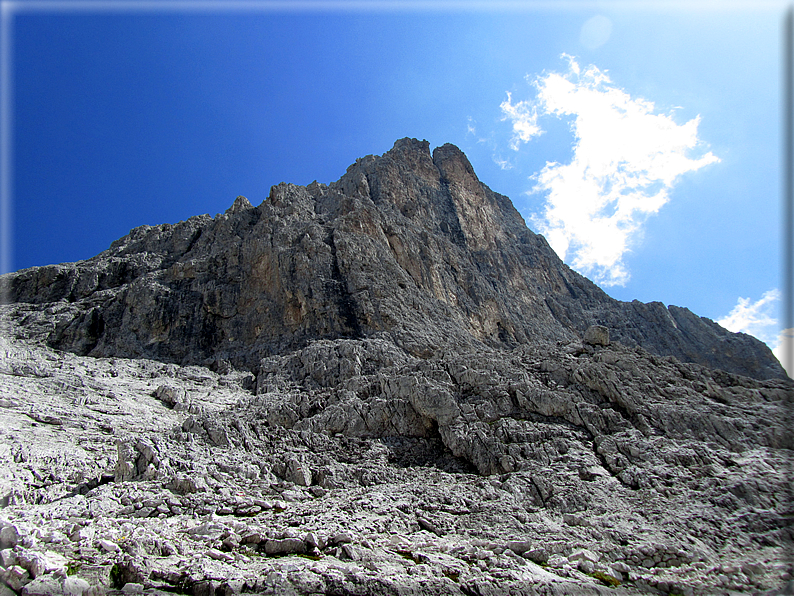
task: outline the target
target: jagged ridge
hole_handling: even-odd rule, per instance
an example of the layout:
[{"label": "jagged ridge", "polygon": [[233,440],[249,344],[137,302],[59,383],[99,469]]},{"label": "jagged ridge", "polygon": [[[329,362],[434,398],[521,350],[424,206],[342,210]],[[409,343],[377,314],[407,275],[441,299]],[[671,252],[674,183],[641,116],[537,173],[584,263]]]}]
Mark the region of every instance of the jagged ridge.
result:
[{"label": "jagged ridge", "polygon": [[9,301],[37,305],[18,309],[33,321],[44,305],[52,305],[40,329],[51,346],[93,356],[147,357],[185,364],[226,362],[255,371],[261,358],[298,348],[315,339],[385,337],[414,355],[426,357],[440,350],[514,346],[540,340],[575,340],[593,323],[609,327],[613,341],[755,378],[785,378],[785,373],[766,345],[749,336],[731,333],[681,307],[615,301],[587,279],[565,266],[542,237],[529,230],[509,199],[481,184],[464,154],[449,143],[430,152],[428,142],[402,138],[385,155],[360,158],[336,183],[302,186],[280,183],[257,208],[240,196],[226,213],[213,218],[203,214],[180,223],[138,227],[95,258],[76,263],[28,269],[3,277]]}]

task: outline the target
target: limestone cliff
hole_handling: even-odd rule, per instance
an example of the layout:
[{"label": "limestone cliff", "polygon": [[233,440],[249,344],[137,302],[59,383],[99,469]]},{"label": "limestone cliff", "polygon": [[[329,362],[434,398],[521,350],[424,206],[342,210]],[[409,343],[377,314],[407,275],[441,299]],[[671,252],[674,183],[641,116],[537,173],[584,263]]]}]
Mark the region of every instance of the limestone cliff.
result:
[{"label": "limestone cliff", "polygon": [[301,186],[283,183],[273,187],[269,197],[255,208],[242,196],[222,216],[195,216],[182,223],[138,227],[96,257],[81,262],[28,269],[2,277],[9,301],[19,303],[17,313],[53,347],[93,356],[145,357],[184,364],[230,364],[255,371],[261,358],[302,347],[312,339],[384,337],[415,356],[426,357],[441,350],[515,346],[539,341],[577,340],[593,323],[608,327],[612,338],[629,347],[640,346],[652,352],[756,378],[785,378],[785,373],[766,346],[750,336],[731,333],[683,308],[615,300],[561,262],[543,237],[529,230],[509,199],[481,184],[464,154],[449,143],[430,152],[428,142],[402,138],[385,155],[359,158],[336,183]]}]

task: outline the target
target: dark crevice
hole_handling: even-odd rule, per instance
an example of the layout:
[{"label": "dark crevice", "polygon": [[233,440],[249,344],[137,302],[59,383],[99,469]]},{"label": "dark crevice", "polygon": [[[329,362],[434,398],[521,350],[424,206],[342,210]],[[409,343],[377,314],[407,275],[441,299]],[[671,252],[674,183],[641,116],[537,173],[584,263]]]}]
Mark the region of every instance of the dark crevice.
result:
[{"label": "dark crevice", "polygon": [[96,478],[94,478],[87,482],[78,485],[74,490],[64,497],[65,498],[72,497],[78,495],[84,495],[95,488],[102,485],[114,482],[115,478],[113,474],[106,473]]},{"label": "dark crevice", "polygon": [[342,335],[355,339],[359,339],[363,337],[363,333],[356,312],[356,302],[348,290],[346,282],[341,272],[339,265],[333,230],[331,230],[325,240],[325,243],[330,247],[332,255],[332,279],[330,285],[330,294],[334,296],[340,316],[344,326],[349,330]]},{"label": "dark crevice", "polygon": [[440,226],[441,231],[450,238],[453,243],[464,249],[467,247],[465,236],[463,232],[456,206],[449,188],[449,183],[443,176],[440,181],[441,185],[440,195],[442,199],[439,203],[444,211],[442,215]]},{"label": "dark crevice", "polygon": [[97,345],[104,332],[105,326],[104,320],[99,309],[95,308],[90,311],[87,332],[87,344],[85,348],[85,353],[90,353]]},{"label": "dark crevice", "polygon": [[203,231],[202,227],[197,228],[189,242],[188,246],[181,256],[187,255],[191,251],[195,244],[201,236]]},{"label": "dark crevice", "polygon": [[455,456],[445,445],[438,430],[436,422],[426,437],[388,436],[379,440],[389,449],[389,460],[391,464],[401,468],[426,468],[430,467],[450,473],[457,473],[479,475],[475,466],[465,458]]}]

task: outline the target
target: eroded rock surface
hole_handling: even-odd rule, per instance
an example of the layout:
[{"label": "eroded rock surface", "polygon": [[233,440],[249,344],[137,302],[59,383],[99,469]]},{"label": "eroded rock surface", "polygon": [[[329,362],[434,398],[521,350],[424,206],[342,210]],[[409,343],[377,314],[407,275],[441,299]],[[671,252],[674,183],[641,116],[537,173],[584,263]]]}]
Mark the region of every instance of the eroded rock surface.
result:
[{"label": "eroded rock surface", "polygon": [[445,354],[422,360],[383,340],[319,340],[297,351],[263,360],[259,375],[139,360],[82,357],[6,337],[1,364],[2,409],[0,579],[20,594],[72,593],[101,594],[184,591],[189,594],[621,594],[715,594],[736,590],[771,594],[792,576],[787,467],[791,448],[785,417],[793,384],[779,380],[757,381],[619,345],[599,346],[577,341]]}]

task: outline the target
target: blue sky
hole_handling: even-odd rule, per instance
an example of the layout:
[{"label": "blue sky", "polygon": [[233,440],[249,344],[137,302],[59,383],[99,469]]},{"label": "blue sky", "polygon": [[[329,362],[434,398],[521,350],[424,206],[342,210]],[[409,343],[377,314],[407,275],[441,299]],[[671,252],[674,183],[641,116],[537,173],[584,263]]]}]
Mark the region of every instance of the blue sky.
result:
[{"label": "blue sky", "polygon": [[785,2],[739,3],[717,10],[712,3],[567,3],[560,9],[549,3],[510,2],[497,5],[465,2],[361,3],[29,2],[3,2],[7,113],[14,129],[3,132],[11,178],[5,178],[12,235],[3,256],[6,270],[89,258],[137,225],[179,221],[196,214],[223,212],[240,193],[258,205],[274,184],[336,181],[358,156],[384,153],[400,137],[427,139],[433,147],[451,141],[467,154],[482,182],[511,198],[532,229],[545,232],[567,262],[600,283],[614,298],[680,305],[776,345],[781,312],[781,205],[782,37]]}]

